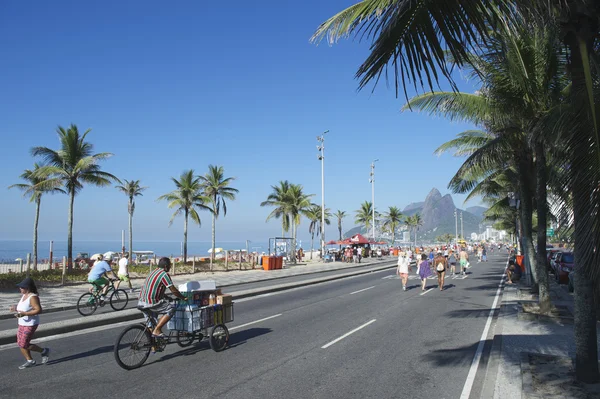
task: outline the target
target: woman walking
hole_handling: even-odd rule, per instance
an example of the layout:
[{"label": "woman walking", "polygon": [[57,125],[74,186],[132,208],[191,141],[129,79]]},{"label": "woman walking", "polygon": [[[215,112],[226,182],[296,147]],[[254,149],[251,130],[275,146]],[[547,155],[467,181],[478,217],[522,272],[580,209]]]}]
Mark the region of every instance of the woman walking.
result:
[{"label": "woman walking", "polygon": [[438,286],[441,292],[443,290],[446,270],[448,266],[448,262],[446,258],[442,253],[438,253],[438,255],[434,260],[434,264],[436,271],[438,275]]},{"label": "woman walking", "polygon": [[398,261],[397,274],[400,275],[402,282],[404,292],[405,291],[407,290],[407,285],[409,269],[409,264],[410,262],[405,252],[401,252],[398,258]]},{"label": "woman walking", "polygon": [[39,324],[39,314],[43,311],[39,300],[37,287],[32,279],[28,277],[18,284],[22,297],[18,304],[10,307],[11,312],[17,312],[15,315],[18,319],[17,343],[26,361],[23,365],[19,366],[19,369],[25,369],[36,365],[36,361],[31,358],[31,351],[41,353],[42,359],[42,364],[47,364],[50,348],[43,349],[34,344],[29,344]]},{"label": "woman walking", "polygon": [[418,273],[421,279],[421,285],[422,291],[425,291],[426,287],[427,278],[431,276],[432,275],[427,258],[428,257],[424,254],[423,254],[420,262],[418,265]]}]

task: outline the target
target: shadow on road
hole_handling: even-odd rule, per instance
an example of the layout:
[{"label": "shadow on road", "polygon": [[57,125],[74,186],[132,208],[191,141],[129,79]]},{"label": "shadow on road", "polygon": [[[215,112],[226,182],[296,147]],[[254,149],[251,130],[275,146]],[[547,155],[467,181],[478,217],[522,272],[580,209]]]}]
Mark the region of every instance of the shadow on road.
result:
[{"label": "shadow on road", "polygon": [[472,362],[474,353],[479,343],[478,342],[471,345],[463,346],[451,349],[442,349],[434,350],[424,355],[423,358],[427,361],[432,362],[437,366],[469,366]]},{"label": "shadow on road", "polygon": [[111,352],[115,349],[113,345],[106,346],[100,347],[88,351],[75,354],[61,358],[57,359],[52,359],[48,363],[48,365],[52,365],[68,361],[89,357],[105,353]]}]

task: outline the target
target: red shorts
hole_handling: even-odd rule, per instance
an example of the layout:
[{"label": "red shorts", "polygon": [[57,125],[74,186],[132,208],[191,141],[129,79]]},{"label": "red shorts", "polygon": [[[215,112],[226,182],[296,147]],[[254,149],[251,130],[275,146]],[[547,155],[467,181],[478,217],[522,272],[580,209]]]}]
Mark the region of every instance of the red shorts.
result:
[{"label": "red shorts", "polygon": [[32,338],[34,333],[37,329],[38,325],[30,326],[25,326],[19,325],[17,333],[17,343],[19,347],[25,349],[30,346],[30,342]]}]

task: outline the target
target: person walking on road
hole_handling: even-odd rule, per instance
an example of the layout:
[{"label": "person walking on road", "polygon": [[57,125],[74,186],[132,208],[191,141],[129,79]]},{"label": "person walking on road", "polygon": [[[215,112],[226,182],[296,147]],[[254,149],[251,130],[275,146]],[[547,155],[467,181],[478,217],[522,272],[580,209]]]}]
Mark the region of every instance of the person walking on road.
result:
[{"label": "person walking on road", "polygon": [[400,275],[402,281],[403,289],[405,292],[407,290],[407,286],[409,269],[409,264],[410,262],[406,254],[407,253],[401,252],[398,258],[398,261],[397,274]]},{"label": "person walking on road", "polygon": [[36,362],[31,355],[31,351],[41,353],[42,359],[42,364],[48,363],[50,348],[42,348],[37,345],[30,343],[33,336],[39,325],[39,314],[43,311],[38,296],[38,291],[33,279],[27,277],[22,282],[17,285],[22,296],[18,304],[10,307],[10,312],[18,312],[14,315],[18,318],[17,343],[26,361],[23,365],[19,366],[19,370],[35,366]]},{"label": "person walking on road", "polygon": [[485,246],[482,246],[482,260],[483,262],[487,262],[487,250]]},{"label": "person walking on road", "polygon": [[463,248],[459,254],[459,263],[462,275],[466,275],[466,271],[468,263],[469,256],[467,252]]},{"label": "person walking on road", "polygon": [[423,254],[420,263],[418,263],[418,273],[421,280],[421,285],[422,291],[426,291],[426,286],[427,278],[431,276],[432,274],[427,258],[425,254]]},{"label": "person walking on road", "polygon": [[438,255],[434,260],[435,269],[437,273],[438,281],[438,286],[441,292],[443,290],[445,277],[446,269],[448,266],[448,262],[446,258],[442,253],[438,253]]},{"label": "person walking on road", "polygon": [[128,258],[129,254],[125,252],[118,263],[119,268],[117,275],[119,279],[116,285],[116,289],[120,288],[119,287],[121,282],[125,282],[128,284],[130,293],[134,292],[130,279],[128,271],[128,266],[129,262]]},{"label": "person walking on road", "polygon": [[455,252],[456,251],[451,251],[448,258],[448,262],[450,266],[451,272],[452,275],[456,274],[456,270],[457,258]]}]

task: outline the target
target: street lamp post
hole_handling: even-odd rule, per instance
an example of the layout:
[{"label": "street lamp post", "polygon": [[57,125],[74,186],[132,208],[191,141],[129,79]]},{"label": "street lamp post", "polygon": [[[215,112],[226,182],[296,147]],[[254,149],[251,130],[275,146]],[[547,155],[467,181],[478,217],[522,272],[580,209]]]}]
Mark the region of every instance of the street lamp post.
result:
[{"label": "street lamp post", "polygon": [[456,207],[454,211],[455,223],[455,238],[456,236],[455,242],[456,248],[458,245],[458,212]]},{"label": "street lamp post", "polygon": [[374,173],[375,166],[375,162],[379,161],[379,159],[375,159],[371,164],[370,180],[369,180],[372,186],[372,217],[373,231],[372,235],[373,241],[377,241],[375,239],[375,208],[374,191],[375,171]]},{"label": "street lamp post", "polygon": [[324,182],[324,144],[325,134],[329,132],[328,129],[319,136],[317,136],[317,140],[320,144],[316,146],[319,151],[318,158],[321,162],[321,184],[322,188],[321,215],[321,257],[323,260],[325,253],[325,217]]},{"label": "street lamp post", "polygon": [[462,210],[460,215],[461,227],[461,239],[463,240],[465,239],[464,234],[464,229],[463,218],[463,214]]}]

